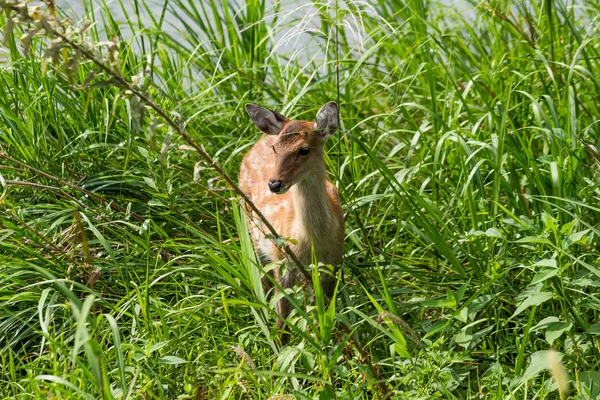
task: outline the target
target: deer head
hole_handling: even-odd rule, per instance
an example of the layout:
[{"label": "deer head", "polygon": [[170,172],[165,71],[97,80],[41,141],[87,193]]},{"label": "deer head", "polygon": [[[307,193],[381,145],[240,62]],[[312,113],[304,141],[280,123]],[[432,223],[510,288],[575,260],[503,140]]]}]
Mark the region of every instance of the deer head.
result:
[{"label": "deer head", "polygon": [[338,110],[335,102],[329,102],[318,111],[315,122],[291,120],[274,111],[252,104],[247,104],[246,109],[256,126],[268,135],[277,135],[272,147],[274,156],[276,160],[275,167],[271,174],[268,185],[271,192],[281,194],[285,193],[295,184],[306,180],[321,178],[324,173],[324,146],[326,139],[338,129]]}]

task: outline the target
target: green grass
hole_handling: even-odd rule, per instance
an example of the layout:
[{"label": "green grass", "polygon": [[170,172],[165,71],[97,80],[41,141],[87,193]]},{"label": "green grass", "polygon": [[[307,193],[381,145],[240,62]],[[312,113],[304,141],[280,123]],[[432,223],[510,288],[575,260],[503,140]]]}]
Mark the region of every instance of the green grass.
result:
[{"label": "green grass", "polygon": [[[335,300],[327,306],[319,292],[298,287],[288,295],[297,306],[287,326],[293,338],[286,348],[277,346],[273,298],[262,291],[260,276],[236,195],[221,177],[193,151],[179,147],[187,143],[133,97],[99,75],[78,89],[94,66],[83,59],[69,76],[65,63],[41,67],[48,40],[35,38],[28,58],[22,50],[20,25],[0,49],[0,346],[0,394],[2,398],[205,399],[231,398],[364,399],[382,398],[591,399],[600,395],[600,199],[599,155],[600,75],[598,2],[533,1],[529,3],[502,1],[469,2],[470,16],[428,0],[312,3],[313,20],[303,25],[308,9],[289,14],[290,5],[254,0],[235,2],[171,0],[132,38],[122,37],[123,30],[137,30],[152,1],[130,0],[130,22],[115,21],[105,7],[87,7],[90,19],[105,22],[90,29],[92,42],[121,35],[118,69],[128,81],[149,67],[152,75],[142,84],[159,106],[184,118],[187,132],[235,178],[244,153],[260,137],[242,107],[249,102],[266,105],[296,119],[313,119],[319,107],[331,99],[340,102],[341,128],[328,145],[327,167],[342,196],[346,223],[346,253]],[[553,347],[568,373],[571,391],[562,395],[548,370],[547,351]],[[295,46],[308,46],[308,55],[275,48],[280,39],[301,29],[307,30]],[[182,37],[173,37],[166,15],[175,15]]]}]

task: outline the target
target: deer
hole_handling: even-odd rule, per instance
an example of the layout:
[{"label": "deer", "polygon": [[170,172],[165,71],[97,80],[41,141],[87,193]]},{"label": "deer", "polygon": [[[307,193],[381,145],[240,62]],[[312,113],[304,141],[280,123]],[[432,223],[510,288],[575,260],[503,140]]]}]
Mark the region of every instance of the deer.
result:
[{"label": "deer", "polygon": [[[336,267],[341,261],[344,251],[344,216],[338,189],[328,180],[325,165],[325,142],[338,128],[338,111],[336,102],[328,102],[317,113],[315,122],[289,119],[275,111],[252,104],[247,104],[246,109],[252,121],[266,135],[257,141],[242,160],[239,176],[240,188],[256,206],[281,237],[294,239],[289,246],[303,266],[312,264],[314,254],[315,261]],[[304,275],[287,258],[286,254],[268,237],[268,233],[260,220],[247,206],[246,213],[249,230],[260,264],[264,266],[275,261],[284,261],[286,269],[275,268],[271,275],[281,288],[288,289],[304,280]],[[276,326],[279,331],[292,310],[291,303],[283,296],[276,304],[277,321]],[[332,297],[336,282],[335,273],[325,271],[319,273],[319,279],[324,295]],[[267,291],[271,286],[266,275],[261,282]],[[290,339],[285,333],[280,339],[283,345]]]}]

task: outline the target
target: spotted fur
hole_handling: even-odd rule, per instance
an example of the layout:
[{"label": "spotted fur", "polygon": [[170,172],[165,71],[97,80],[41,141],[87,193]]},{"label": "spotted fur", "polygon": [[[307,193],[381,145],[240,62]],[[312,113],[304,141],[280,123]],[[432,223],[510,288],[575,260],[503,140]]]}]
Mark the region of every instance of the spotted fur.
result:
[{"label": "spotted fur", "polygon": [[[337,106],[332,102],[324,106],[317,116],[317,122],[301,121],[292,121],[276,113],[258,106],[248,105],[247,109],[255,124],[267,134],[256,143],[243,159],[239,175],[240,187],[252,200],[281,236],[294,239],[298,244],[290,246],[303,264],[311,264],[313,247],[317,261],[335,266],[342,260],[344,241],[344,221],[338,189],[326,178],[324,147],[327,137],[337,129]],[[273,261],[286,259],[285,253],[276,247],[274,243],[265,237],[268,232],[259,219],[249,211],[248,222],[256,251],[263,265]],[[284,289],[292,287],[303,279],[303,274],[289,264],[283,275],[277,270],[273,276]],[[336,282],[332,276],[322,272],[320,279],[325,293],[330,297]],[[284,320],[290,314],[290,304],[283,298],[277,305],[278,315]],[[283,194],[272,193],[267,183],[271,180],[281,180]],[[301,148],[311,149],[306,157],[299,154]],[[280,318],[277,326],[283,325]]]}]

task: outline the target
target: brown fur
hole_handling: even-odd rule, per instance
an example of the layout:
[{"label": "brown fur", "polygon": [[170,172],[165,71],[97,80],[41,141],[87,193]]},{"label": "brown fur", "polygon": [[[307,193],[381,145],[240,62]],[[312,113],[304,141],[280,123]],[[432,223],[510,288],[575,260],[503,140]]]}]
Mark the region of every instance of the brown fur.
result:
[{"label": "brown fur", "polygon": [[[338,190],[326,177],[324,154],[324,146],[326,139],[321,132],[315,131],[316,123],[305,121],[293,121],[287,120],[279,134],[264,136],[257,142],[243,159],[239,177],[241,189],[249,196],[281,236],[295,239],[299,244],[290,246],[302,263],[308,266],[312,261],[312,248],[314,248],[317,261],[335,266],[340,262],[343,254],[344,230],[343,214]],[[285,259],[285,254],[275,246],[273,242],[265,237],[268,232],[254,215],[249,214],[248,221],[253,241],[262,264]],[[290,288],[304,279],[303,275],[289,264],[285,274],[275,271],[275,279],[284,288]],[[321,283],[327,296],[331,296],[335,285],[335,278],[325,273],[321,273]],[[278,315],[284,319],[290,314],[291,307],[287,299],[282,299],[277,306]],[[282,194],[271,193],[268,184],[269,180],[282,180]],[[303,147],[311,148],[308,156],[299,156],[298,151]],[[283,321],[279,320],[277,325],[281,327]]]}]

